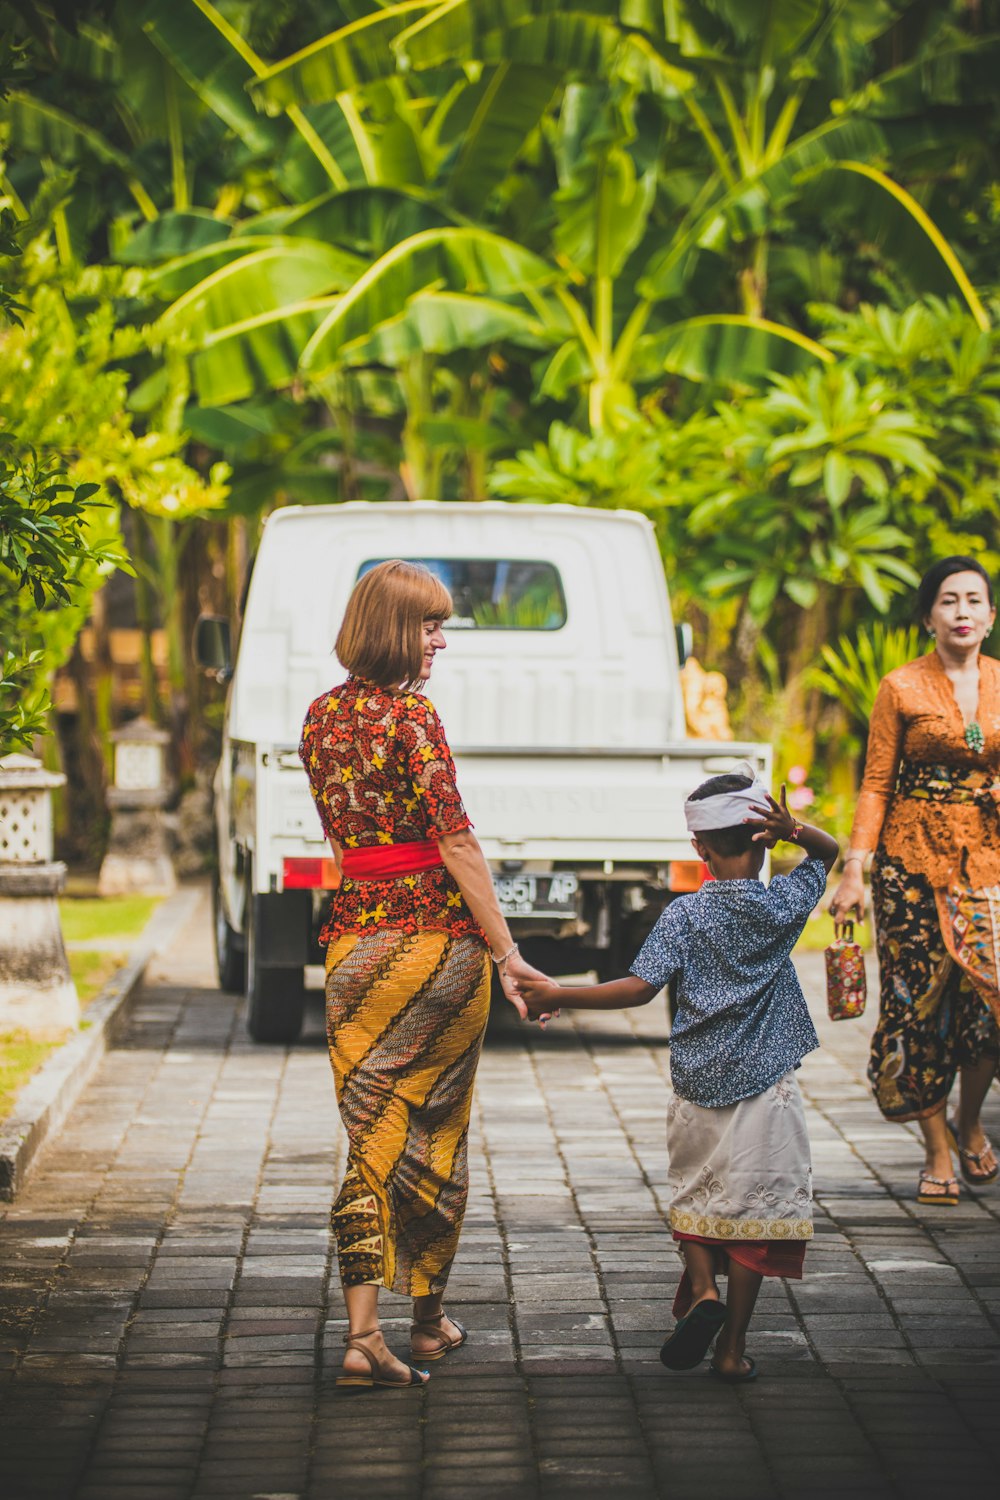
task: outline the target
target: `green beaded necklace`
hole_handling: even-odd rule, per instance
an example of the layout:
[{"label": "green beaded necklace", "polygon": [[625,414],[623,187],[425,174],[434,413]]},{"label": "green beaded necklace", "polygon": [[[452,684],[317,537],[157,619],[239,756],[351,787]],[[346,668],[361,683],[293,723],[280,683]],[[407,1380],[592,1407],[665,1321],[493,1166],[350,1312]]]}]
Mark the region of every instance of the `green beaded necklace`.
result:
[{"label": "green beaded necklace", "polygon": [[974,720],[965,726],[964,737],[967,746],[976,754],[980,754],[983,750],[985,741],[983,731],[978,722]]}]

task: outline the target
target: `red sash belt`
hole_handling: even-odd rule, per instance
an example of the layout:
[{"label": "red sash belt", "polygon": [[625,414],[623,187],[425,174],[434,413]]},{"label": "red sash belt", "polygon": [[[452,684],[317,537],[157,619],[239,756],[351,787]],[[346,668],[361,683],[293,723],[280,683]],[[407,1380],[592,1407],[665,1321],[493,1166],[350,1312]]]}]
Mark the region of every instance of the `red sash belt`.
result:
[{"label": "red sash belt", "polygon": [[404,875],[420,873],[443,865],[437,840],[432,839],[358,848],[346,848],[342,851],[341,864],[343,877],[354,880],[368,880],[389,879]]}]

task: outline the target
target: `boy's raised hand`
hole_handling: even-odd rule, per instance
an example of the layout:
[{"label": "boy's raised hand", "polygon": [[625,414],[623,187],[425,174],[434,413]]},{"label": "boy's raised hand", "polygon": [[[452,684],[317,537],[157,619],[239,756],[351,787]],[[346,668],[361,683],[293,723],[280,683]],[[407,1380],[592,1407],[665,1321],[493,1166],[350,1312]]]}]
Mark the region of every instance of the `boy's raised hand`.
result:
[{"label": "boy's raised hand", "polygon": [[754,842],[763,842],[767,848],[773,848],[777,842],[790,839],[798,826],[787,804],[786,797],[786,788],[783,783],[780,789],[780,803],[767,793],[768,807],[754,805],[753,811],[760,814],[760,821],[747,817],[743,822],[754,830],[752,837]]}]

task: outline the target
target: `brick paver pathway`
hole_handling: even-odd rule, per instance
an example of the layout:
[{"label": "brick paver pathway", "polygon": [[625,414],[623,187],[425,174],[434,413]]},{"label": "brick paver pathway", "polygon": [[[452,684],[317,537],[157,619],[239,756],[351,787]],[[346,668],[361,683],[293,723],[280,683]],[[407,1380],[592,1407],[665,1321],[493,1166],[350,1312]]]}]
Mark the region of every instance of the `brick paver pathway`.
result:
[{"label": "brick paver pathway", "polygon": [[[662,1000],[636,1013],[564,1021],[544,1034],[504,1025],[491,1035],[481,1068],[472,1157],[474,1187],[450,1303],[471,1329],[468,1347],[435,1367],[426,1393],[335,1394],[344,1320],[326,1221],[344,1153],[317,1008],[303,1042],[290,1050],[249,1045],[234,1001],[212,990],[206,905],[148,979],[122,1046],[111,1053],[27,1189],[0,1219],[0,1491],[7,1499],[182,1500],[232,1496],[271,1500],[443,1500],[448,1497],[672,1496],[672,1500],[926,1497],[994,1490],[1000,1448],[1000,1189],[964,1197],[957,1211],[919,1209],[912,1199],[919,1153],[913,1131],[883,1125],[863,1084],[867,1023],[823,1024],[824,1048],[803,1067],[817,1183],[817,1234],[801,1284],[766,1283],[751,1341],[762,1375],[754,1386],[718,1387],[702,1369],[672,1377],[656,1361],[679,1269],[664,1226],[666,1023]],[[387,1326],[397,1349],[405,1348],[407,1304],[387,1296]],[[822,1004],[818,961],[803,964],[817,1015]],[[987,1121],[1000,1138],[1000,1095],[992,1092]]]}]

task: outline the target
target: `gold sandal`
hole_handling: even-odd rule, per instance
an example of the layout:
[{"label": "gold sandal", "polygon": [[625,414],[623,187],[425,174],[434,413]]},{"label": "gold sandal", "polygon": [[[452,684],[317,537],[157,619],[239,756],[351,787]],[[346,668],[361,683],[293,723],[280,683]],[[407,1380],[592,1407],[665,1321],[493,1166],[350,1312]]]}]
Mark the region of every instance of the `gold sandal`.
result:
[{"label": "gold sandal", "polygon": [[[437,1315],[415,1321],[411,1325],[411,1352],[415,1357],[429,1361],[436,1360],[459,1348],[467,1341],[468,1335],[466,1329],[454,1318],[449,1319],[459,1331],[459,1338],[451,1338],[443,1332],[440,1326],[445,1316],[443,1311]],[[418,1351],[413,1349],[412,1338],[413,1334],[420,1331],[437,1332],[440,1340],[439,1344],[429,1351],[425,1350]]]},{"label": "gold sandal", "polygon": [[[959,1204],[959,1184],[955,1177],[942,1179],[922,1170],[919,1176],[917,1198],[918,1204],[928,1206],[953,1207]],[[924,1184],[930,1184],[942,1190],[937,1192],[927,1192]]]},{"label": "gold sandal", "polygon": [[374,1354],[358,1341],[381,1332],[378,1327],[358,1334],[345,1334],[343,1342],[347,1348],[356,1348],[366,1359],[371,1367],[369,1375],[342,1373],[336,1380],[336,1387],[371,1388],[376,1387],[406,1389],[422,1387],[426,1382],[426,1374],[408,1365],[409,1378],[402,1380],[385,1375]]}]

